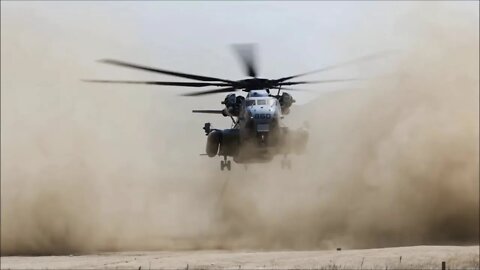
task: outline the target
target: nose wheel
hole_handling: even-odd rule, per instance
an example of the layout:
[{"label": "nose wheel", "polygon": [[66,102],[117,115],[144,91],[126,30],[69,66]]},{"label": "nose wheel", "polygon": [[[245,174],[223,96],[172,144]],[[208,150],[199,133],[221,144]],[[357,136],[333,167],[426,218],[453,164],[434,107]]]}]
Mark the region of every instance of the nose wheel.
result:
[{"label": "nose wheel", "polygon": [[223,172],[226,167],[229,172],[231,169],[231,161],[226,159],[226,158],[225,156],[224,160],[221,161],[220,166],[220,167]]}]

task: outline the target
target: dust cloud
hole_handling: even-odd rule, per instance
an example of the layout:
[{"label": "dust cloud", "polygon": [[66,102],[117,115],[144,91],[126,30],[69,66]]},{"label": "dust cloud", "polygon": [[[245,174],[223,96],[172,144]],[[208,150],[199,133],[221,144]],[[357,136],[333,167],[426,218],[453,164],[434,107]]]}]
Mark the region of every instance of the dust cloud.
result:
[{"label": "dust cloud", "polygon": [[[94,65],[74,65],[73,56],[60,55],[46,64],[41,61],[46,48],[22,48],[8,43],[12,35],[2,21],[2,94],[1,255],[90,253],[100,251],[164,249],[291,249],[354,248],[430,244],[479,244],[479,83],[478,18],[452,18],[456,14],[440,9],[429,15],[413,11],[401,26],[409,33],[414,45],[399,55],[388,75],[364,82],[349,90],[328,93],[292,112],[288,120],[297,125],[306,118],[310,124],[310,139],[306,155],[292,158],[294,169],[282,172],[277,158],[270,164],[250,166],[246,169],[234,163],[232,173],[220,172],[216,160],[198,156],[205,146],[201,128],[203,119],[188,115],[189,107],[171,95],[148,89],[142,90],[114,86],[83,84],[77,80]],[[443,21],[428,19],[445,15],[452,16]],[[373,33],[365,38],[376,39]],[[11,55],[24,55],[14,59]]]}]

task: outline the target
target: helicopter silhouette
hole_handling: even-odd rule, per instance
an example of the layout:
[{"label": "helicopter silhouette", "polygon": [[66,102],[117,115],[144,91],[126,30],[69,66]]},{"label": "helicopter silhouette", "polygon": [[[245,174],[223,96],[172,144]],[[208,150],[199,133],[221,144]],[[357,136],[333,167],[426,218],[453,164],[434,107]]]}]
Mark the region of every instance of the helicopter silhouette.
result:
[{"label": "helicopter silhouette", "polygon": [[[256,65],[256,46],[252,44],[237,44],[233,46],[243,66],[245,73],[249,78],[240,80],[232,80],[173,71],[139,65],[117,60],[105,59],[98,61],[108,64],[193,80],[193,82],[161,81],[97,80],[83,80],[87,82],[103,83],[139,84],[169,86],[194,87],[203,88],[209,86],[214,86],[218,88],[185,93],[181,96],[196,96],[220,93],[229,93],[222,102],[224,108],[220,110],[192,110],[193,113],[219,114],[232,119],[232,127],[224,129],[212,128],[211,123],[205,123],[203,129],[207,138],[205,155],[209,157],[219,156],[224,158],[220,163],[220,170],[231,170],[231,161],[227,158],[232,157],[234,162],[244,164],[269,162],[277,155],[282,155],[281,168],[291,168],[291,161],[286,157],[290,154],[302,154],[306,148],[309,135],[306,127],[302,127],[295,130],[288,128],[281,120],[290,113],[290,108],[295,101],[292,95],[284,91],[294,91],[299,90],[288,87],[296,85],[343,82],[358,80],[353,78],[306,81],[290,81],[296,78],[333,69],[347,65],[370,60],[384,56],[385,52],[368,55],[348,61],[307,72],[275,79],[259,78]],[[233,93],[240,90],[248,93],[245,96]],[[276,94],[271,92],[276,90]]]}]

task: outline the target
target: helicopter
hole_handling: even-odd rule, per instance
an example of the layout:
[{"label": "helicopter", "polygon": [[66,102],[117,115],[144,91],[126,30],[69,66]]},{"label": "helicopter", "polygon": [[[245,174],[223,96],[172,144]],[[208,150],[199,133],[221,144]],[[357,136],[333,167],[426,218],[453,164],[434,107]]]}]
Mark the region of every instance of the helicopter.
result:
[{"label": "helicopter", "polygon": [[[212,158],[217,156],[224,157],[220,162],[220,170],[231,170],[231,157],[235,163],[245,164],[270,162],[276,155],[282,155],[281,168],[291,168],[291,162],[287,157],[291,154],[301,154],[305,151],[309,136],[307,127],[302,127],[295,130],[289,128],[283,123],[282,119],[289,114],[292,104],[296,102],[292,95],[284,90],[293,91],[299,90],[287,87],[297,85],[353,81],[358,79],[334,79],[310,81],[290,81],[296,78],[379,57],[384,54],[380,53],[364,56],[350,61],[328,66],[312,71],[274,79],[261,78],[257,76],[256,57],[256,47],[252,44],[237,44],[233,47],[243,66],[245,73],[249,78],[238,80],[232,80],[173,71],[134,64],[118,60],[106,59],[98,60],[102,63],[194,80],[194,82],[162,81],[93,80],[83,80],[87,82],[103,83],[139,84],[190,87],[201,87],[214,86],[219,88],[186,93],[181,96],[196,96],[220,93],[228,93],[221,103],[225,108],[218,110],[192,110],[193,113],[217,114],[232,119],[232,127],[225,129],[213,128],[210,123],[205,123],[203,129],[207,137],[204,155]],[[246,92],[246,96],[233,93],[240,90]]]}]

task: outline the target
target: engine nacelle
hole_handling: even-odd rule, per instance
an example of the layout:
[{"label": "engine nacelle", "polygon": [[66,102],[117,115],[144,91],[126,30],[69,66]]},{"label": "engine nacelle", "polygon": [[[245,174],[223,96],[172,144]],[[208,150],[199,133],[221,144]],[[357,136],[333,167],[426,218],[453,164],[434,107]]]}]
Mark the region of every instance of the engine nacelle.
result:
[{"label": "engine nacelle", "polygon": [[289,108],[290,108],[293,103],[295,103],[295,101],[291,95],[285,92],[283,92],[281,96],[278,99],[281,106],[282,114],[288,114],[290,110]]},{"label": "engine nacelle", "polygon": [[225,116],[235,116],[235,117],[239,116],[240,110],[242,104],[245,99],[243,96],[236,96],[236,95],[232,93],[233,94],[228,94],[225,98],[221,103],[225,105],[225,107],[226,107],[222,113]]},{"label": "engine nacelle", "polygon": [[217,130],[213,130],[208,134],[206,148],[206,152],[209,157],[213,157],[217,155],[219,149],[222,133],[221,135],[221,131]]},{"label": "engine nacelle", "polygon": [[228,108],[230,107],[234,107],[236,102],[236,95],[233,93],[227,95],[222,103],[223,104]]}]

